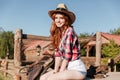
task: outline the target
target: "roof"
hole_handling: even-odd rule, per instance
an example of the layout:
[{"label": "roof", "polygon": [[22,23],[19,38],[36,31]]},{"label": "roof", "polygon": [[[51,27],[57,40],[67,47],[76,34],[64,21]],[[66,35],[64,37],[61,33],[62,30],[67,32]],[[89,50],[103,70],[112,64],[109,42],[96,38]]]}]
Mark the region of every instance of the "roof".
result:
[{"label": "roof", "polygon": [[[102,43],[103,44],[109,43],[110,40],[114,40],[116,44],[118,44],[120,47],[120,35],[111,34],[102,32],[101,31]],[[85,46],[86,47],[88,45],[96,45],[96,39],[91,39]],[[96,34],[92,37],[95,37],[96,38]]]},{"label": "roof", "polygon": [[107,39],[110,40],[114,40],[116,44],[120,45],[120,35],[110,34],[101,32],[101,36],[102,36]]},{"label": "roof", "polygon": [[36,49],[37,46],[40,45],[42,49],[43,48],[47,46],[52,42],[50,41],[38,40],[39,41],[34,41],[29,44],[28,44],[24,46],[25,48],[25,52],[27,50]]}]

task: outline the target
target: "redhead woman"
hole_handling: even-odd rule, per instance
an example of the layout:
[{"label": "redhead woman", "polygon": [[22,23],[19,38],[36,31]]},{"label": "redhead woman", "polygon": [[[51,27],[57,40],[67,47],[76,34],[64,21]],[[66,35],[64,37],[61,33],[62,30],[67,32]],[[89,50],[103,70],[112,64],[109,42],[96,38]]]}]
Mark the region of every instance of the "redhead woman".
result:
[{"label": "redhead woman", "polygon": [[52,10],[48,12],[49,15],[53,21],[50,29],[51,36],[52,40],[52,44],[55,50],[55,55],[54,53],[55,59],[55,65],[54,70],[51,71],[44,74],[40,77],[40,80],[83,80],[85,78],[87,71],[86,73],[86,69],[85,66],[80,57],[80,48],[79,46],[77,34],[76,34],[72,25],[74,23],[75,19],[75,14],[67,9],[66,5],[64,4],[58,4],[58,5],[56,9],[57,10]]}]

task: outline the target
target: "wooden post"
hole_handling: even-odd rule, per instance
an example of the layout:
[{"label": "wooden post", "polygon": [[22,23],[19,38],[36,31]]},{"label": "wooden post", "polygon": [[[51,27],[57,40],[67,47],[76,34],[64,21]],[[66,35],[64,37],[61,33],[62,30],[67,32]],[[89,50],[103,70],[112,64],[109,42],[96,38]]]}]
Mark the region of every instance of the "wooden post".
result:
[{"label": "wooden post", "polygon": [[118,71],[116,69],[116,65],[114,65],[114,72]]},{"label": "wooden post", "polygon": [[21,50],[22,36],[22,29],[17,29],[19,30],[16,30],[14,37],[14,62],[15,66],[21,66]]},{"label": "wooden post", "polygon": [[6,78],[7,74],[8,66],[8,61],[6,59],[4,64],[5,70],[4,75]]},{"label": "wooden post", "polygon": [[87,44],[87,50],[86,48],[87,53],[86,57],[89,57],[89,46]]},{"label": "wooden post", "polygon": [[101,64],[101,45],[102,43],[101,38],[101,34],[102,33],[98,32],[96,34],[96,60],[95,64],[96,66],[100,66]]}]

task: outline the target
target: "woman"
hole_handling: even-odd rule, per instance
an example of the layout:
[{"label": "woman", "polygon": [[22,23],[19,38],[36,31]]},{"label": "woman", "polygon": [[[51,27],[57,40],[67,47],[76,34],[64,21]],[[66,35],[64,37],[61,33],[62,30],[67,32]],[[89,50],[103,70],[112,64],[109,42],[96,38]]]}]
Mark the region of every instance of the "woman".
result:
[{"label": "woman", "polygon": [[52,19],[53,20],[52,25],[50,30],[53,43],[52,41],[52,43],[55,50],[55,65],[54,70],[51,71],[45,74],[40,77],[40,80],[83,80],[85,78],[86,74],[86,69],[83,63],[80,58],[80,51],[79,47],[78,38],[72,26],[73,22],[75,21],[75,17],[74,13],[68,10],[65,4],[58,4],[57,8],[56,10],[52,10],[48,12],[49,15]]}]

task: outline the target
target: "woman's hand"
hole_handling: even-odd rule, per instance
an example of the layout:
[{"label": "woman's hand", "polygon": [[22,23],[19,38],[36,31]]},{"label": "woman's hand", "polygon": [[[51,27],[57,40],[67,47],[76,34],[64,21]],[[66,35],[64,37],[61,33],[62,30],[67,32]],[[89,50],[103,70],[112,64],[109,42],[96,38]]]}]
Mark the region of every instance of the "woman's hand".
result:
[{"label": "woman's hand", "polygon": [[57,73],[59,71],[53,70],[53,74]]},{"label": "woman's hand", "polygon": [[68,64],[68,60],[64,59],[63,60],[59,71],[61,72],[62,71],[66,70],[66,68]]}]

